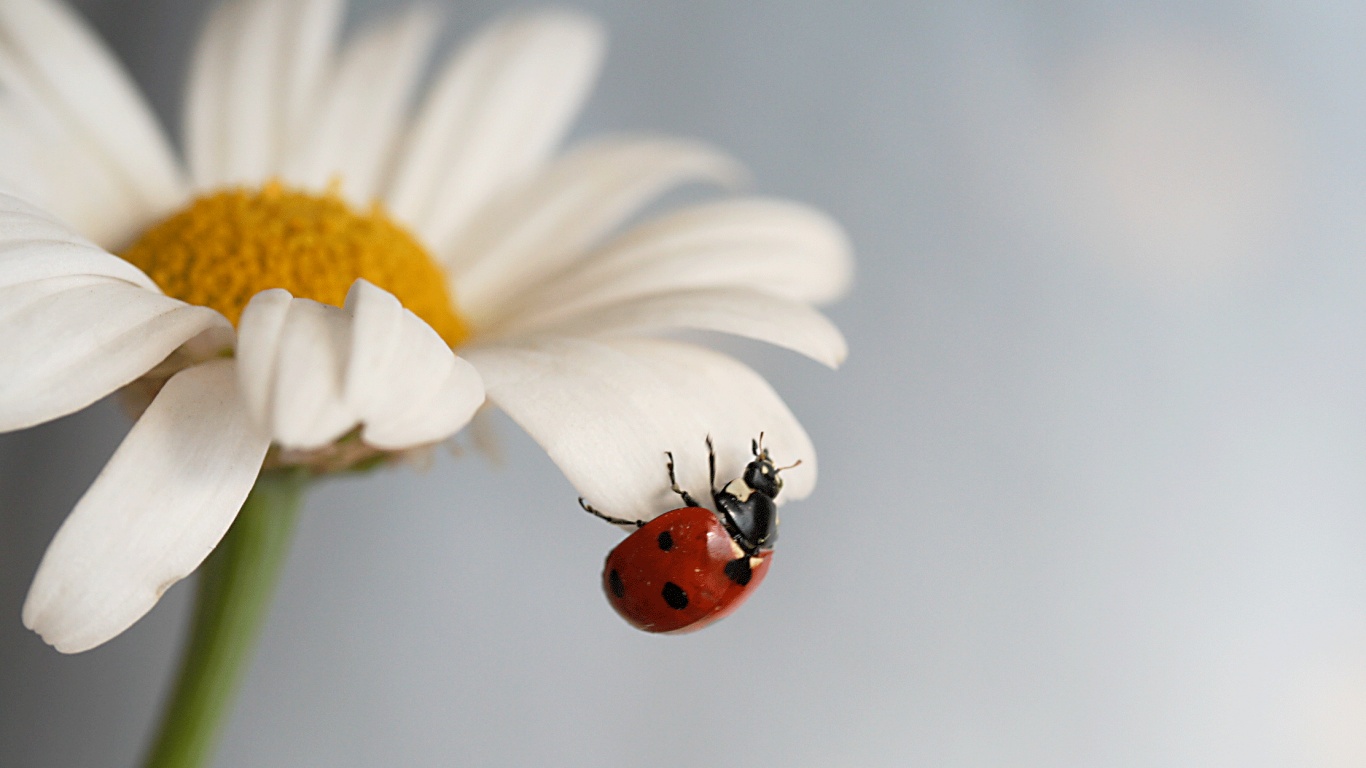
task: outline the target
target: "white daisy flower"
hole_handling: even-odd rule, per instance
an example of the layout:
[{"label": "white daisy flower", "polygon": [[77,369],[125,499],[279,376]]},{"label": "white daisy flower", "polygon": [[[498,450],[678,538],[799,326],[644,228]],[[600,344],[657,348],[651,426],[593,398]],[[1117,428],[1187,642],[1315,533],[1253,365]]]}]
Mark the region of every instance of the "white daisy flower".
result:
[{"label": "white daisy flower", "polygon": [[660,138],[612,138],[553,154],[599,69],[603,35],[591,19],[561,11],[522,15],[493,23],[438,69],[431,90],[409,111],[438,27],[424,7],[381,21],[339,43],[344,0],[229,0],[214,11],[195,55],[186,101],[183,165],[127,75],[75,14],[57,0],[3,0],[0,9],[0,349],[0,430],[18,430],[72,413],[117,390],[143,411],[120,447],[62,526],[43,559],[24,608],[24,622],[61,651],[81,651],[107,641],[148,612],[165,589],[197,568],[226,532],[264,465],[330,471],[382,460],[443,440],[462,428],[487,396],[537,440],[591,505],[622,518],[648,518],[670,507],[661,456],[675,451],[684,485],[706,488],[703,440],[714,437],[721,475],[737,475],[759,431],[777,460],[803,463],[785,474],[785,499],[806,497],[815,483],[815,452],[801,426],[763,378],[727,355],[659,334],[697,328],[761,339],[835,367],[846,353],[842,336],[812,305],[843,293],[851,273],[848,246],[840,228],[817,211],[788,202],[743,197],[696,205],[613,234],[668,187],[690,181],[733,182],[741,173],[730,159],[698,143]]}]

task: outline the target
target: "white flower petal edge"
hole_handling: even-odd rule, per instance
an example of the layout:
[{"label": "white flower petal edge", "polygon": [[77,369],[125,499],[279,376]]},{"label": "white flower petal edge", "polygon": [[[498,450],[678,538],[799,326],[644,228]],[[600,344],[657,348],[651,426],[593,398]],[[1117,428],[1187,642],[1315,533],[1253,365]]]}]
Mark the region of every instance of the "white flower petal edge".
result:
[{"label": "white flower petal edge", "polygon": [[738,184],[744,174],[738,165],[724,154],[701,143],[667,139],[616,139],[596,140],[557,159],[524,185],[513,187],[481,209],[474,223],[452,244],[435,246],[446,265],[455,295],[460,297],[462,309],[475,326],[482,329],[500,306],[537,284],[556,279],[590,247],[650,200],[672,186],[689,181],[709,181],[722,184]]},{"label": "white flower petal edge", "polygon": [[779,502],[806,497],[814,487],[816,471],[815,449],[796,418],[762,377],[729,356],[689,344],[645,339],[594,340],[549,338],[508,346],[473,348],[465,353],[483,375],[489,397],[537,441],[587,501],[606,513],[628,519],[646,518],[677,505],[665,472],[665,451],[674,452],[681,484],[700,499],[709,499],[705,439],[710,434],[717,448],[719,484],[739,475],[750,456],[750,442],[761,432],[779,465],[801,460],[803,464],[783,473],[785,486]]},{"label": "white flower petal edge", "polygon": [[118,635],[153,607],[165,590],[191,572],[205,559],[227,531],[255,481],[271,439],[245,415],[232,362],[223,359],[184,370],[171,378],[136,424],[57,533],[42,560],[23,609],[23,622],[61,652],[72,653],[90,649]]},{"label": "white flower petal edge", "polygon": [[533,323],[515,325],[508,333],[531,336],[539,332],[565,336],[642,335],[681,329],[716,331],[759,340],[798,352],[831,368],[837,368],[846,359],[847,347],[842,334],[828,319],[805,303],[775,297],[750,289],[731,288],[676,291],[629,299],[580,312],[543,314]]},{"label": "white flower petal edge", "polygon": [[323,447],[360,424],[364,440],[378,448],[394,450],[440,441],[462,428],[484,400],[483,383],[471,364],[457,357],[429,325],[401,306],[395,297],[362,279],[352,284],[344,310],[293,296],[279,288],[255,295],[243,313],[238,338],[238,370],[249,413],[282,447],[308,449]]},{"label": "white flower petal edge", "polygon": [[593,84],[602,60],[605,34],[597,22],[581,14],[552,10],[511,16],[487,26],[453,56],[438,77],[411,128],[387,202],[396,215],[410,223],[427,243],[450,242],[478,208],[498,191],[538,169],[556,148]]},{"label": "white flower petal edge", "polygon": [[163,296],[138,269],[82,240],[19,199],[0,193],[0,359],[5,361],[6,373],[0,377],[0,431],[20,429],[75,412],[138,378],[185,343],[194,341],[210,348],[232,346],[231,326],[219,313]]}]

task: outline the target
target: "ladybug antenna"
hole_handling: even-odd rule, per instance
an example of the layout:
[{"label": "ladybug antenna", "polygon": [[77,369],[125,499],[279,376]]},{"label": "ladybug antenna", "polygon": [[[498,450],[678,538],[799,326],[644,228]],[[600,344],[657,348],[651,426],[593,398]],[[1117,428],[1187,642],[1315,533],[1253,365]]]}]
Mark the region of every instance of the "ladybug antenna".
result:
[{"label": "ladybug antenna", "polygon": [[802,460],[799,459],[791,465],[784,467],[779,467],[775,468],[775,472],[779,472],[789,470],[798,466],[802,464]]},{"label": "ladybug antenna", "polygon": [[752,451],[755,457],[762,459],[767,453],[767,451],[763,445],[764,432],[760,432],[758,439],[752,441]]}]

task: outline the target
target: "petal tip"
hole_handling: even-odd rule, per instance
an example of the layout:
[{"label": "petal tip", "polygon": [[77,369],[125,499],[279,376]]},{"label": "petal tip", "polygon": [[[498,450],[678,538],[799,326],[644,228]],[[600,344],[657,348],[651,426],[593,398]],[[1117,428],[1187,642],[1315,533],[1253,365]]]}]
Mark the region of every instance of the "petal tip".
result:
[{"label": "petal tip", "polygon": [[62,621],[62,612],[53,610],[54,606],[51,597],[46,594],[49,590],[44,587],[41,570],[23,606],[21,616],[24,626],[35,633],[47,644],[62,654],[74,654],[94,649],[118,633],[104,635],[93,633],[90,629],[72,626],[70,621]]},{"label": "petal tip", "polygon": [[831,340],[831,349],[829,350],[825,359],[820,360],[823,364],[833,370],[837,370],[846,362],[848,354],[848,346],[847,341],[843,334],[836,328],[833,331],[833,336]]}]

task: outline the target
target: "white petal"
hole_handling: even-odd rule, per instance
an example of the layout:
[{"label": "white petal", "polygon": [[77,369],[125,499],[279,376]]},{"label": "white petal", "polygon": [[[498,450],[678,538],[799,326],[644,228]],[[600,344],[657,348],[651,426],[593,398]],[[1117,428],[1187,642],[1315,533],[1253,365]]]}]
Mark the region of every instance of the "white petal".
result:
[{"label": "white petal", "polygon": [[24,428],[80,409],[145,373],[183,343],[201,344],[208,353],[233,346],[231,326],[219,313],[165,297],[141,271],[129,263],[102,250],[52,220],[48,214],[12,196],[0,193],[0,356],[8,366],[6,375],[0,378],[0,430]]},{"label": "white petal", "polygon": [[578,13],[555,10],[511,16],[485,28],[450,61],[436,81],[414,125],[387,203],[397,216],[412,225],[427,242],[447,242],[495,192],[538,168],[558,145],[596,78],[604,47],[604,32],[594,20]]},{"label": "white petal", "polygon": [[255,0],[244,4],[224,84],[221,136],[224,156],[222,176],[215,180],[220,184],[243,184],[258,183],[274,170],[284,137],[284,108],[281,89],[289,80],[281,76],[288,46],[293,45],[292,30],[286,22],[291,3],[274,0]]},{"label": "white petal", "polygon": [[244,309],[239,320],[236,356],[241,394],[247,410],[258,425],[270,432],[274,405],[274,390],[281,332],[293,299],[290,293],[283,289],[271,289],[255,294]]},{"label": "white petal", "polygon": [[431,328],[388,293],[364,281],[354,283],[344,309],[290,296],[280,289],[256,295],[244,311],[239,333],[238,355],[242,389],[253,417],[284,447],[308,449],[324,446],[360,425],[362,440],[381,449],[401,449],[445,439],[466,424],[483,400],[483,389],[477,373],[467,362],[460,360]]},{"label": "white petal", "polygon": [[[37,103],[18,103],[22,98],[0,84],[0,187],[25,199],[39,204],[54,215],[69,222],[91,238],[115,247],[131,236],[133,226],[144,216],[109,168],[89,146],[74,137],[68,128]],[[0,72],[5,68],[3,52],[0,47]]]},{"label": "white petal", "polygon": [[0,43],[0,171],[5,177],[5,186],[59,216],[105,247],[119,248],[156,216],[130,189],[118,169],[79,124],[74,123],[42,83],[32,82],[26,68]]},{"label": "white petal", "polygon": [[154,292],[159,292],[153,282],[132,264],[101,249],[52,219],[49,214],[12,195],[0,192],[0,288],[46,278],[68,276],[101,276],[119,279]]},{"label": "white petal", "polygon": [[336,0],[239,0],[222,5],[214,13],[197,50],[187,105],[187,124],[192,166],[200,187],[258,183],[279,173],[292,136],[297,135],[305,121],[314,117],[320,80],[324,74],[341,21],[342,5]]},{"label": "white petal", "polygon": [[238,340],[239,352],[246,361],[268,360],[270,364],[263,380],[261,368],[242,367],[242,391],[252,399],[251,412],[259,413],[260,404],[255,400],[263,390],[266,394],[265,420],[263,424],[278,443],[287,448],[311,449],[326,445],[342,435],[355,425],[355,420],[342,397],[342,378],[345,367],[345,352],[349,345],[349,323],[339,309],[307,299],[291,299],[281,320],[272,316],[269,320],[247,322],[247,315],[264,309],[273,315],[279,309],[276,302],[250,302],[244,312]]},{"label": "white petal", "polygon": [[184,127],[186,156],[192,179],[201,190],[218,186],[225,177],[227,153],[227,104],[237,38],[248,8],[244,0],[224,0],[214,7],[196,46],[190,70],[185,98]]},{"label": "white petal", "polygon": [[98,150],[103,160],[110,164],[128,190],[152,214],[164,213],[184,198],[184,184],[170,146],[143,99],[119,65],[86,26],[68,7],[52,0],[6,0],[0,4],[0,44],[20,66],[31,86],[43,92],[49,105],[65,119],[71,128]]},{"label": "white petal", "polygon": [[6,372],[0,379],[0,432],[24,428],[79,410],[141,376],[181,345],[202,334],[213,337],[207,344],[231,347],[231,327],[218,312],[182,302],[122,281],[101,276],[51,277],[0,288],[0,360],[5,360]]},{"label": "white petal", "polygon": [[[779,396],[762,376],[733,358],[706,348],[686,344],[639,340],[621,341],[618,346],[650,366],[675,386],[681,399],[691,397],[693,407],[707,414],[708,428],[716,445],[718,468],[718,484],[741,474],[743,467],[751,460],[750,443],[760,432],[776,463],[781,466],[801,461],[799,466],[783,472],[784,488],[778,502],[806,499],[814,489],[817,477],[817,459],[815,449],[804,429]],[[701,468],[692,470],[700,477]]]},{"label": "white petal", "polygon": [[329,85],[309,133],[300,135],[282,174],[287,180],[313,188],[320,188],[340,180],[344,195],[355,205],[364,205],[374,200],[389,171],[405,113],[429,53],[438,27],[429,8],[419,6],[362,32],[359,37],[345,46],[336,75]]},{"label": "white petal", "polygon": [[402,307],[395,296],[363,280],[357,280],[347,297],[346,309],[353,316],[352,345],[346,377],[346,398],[358,420],[365,425],[361,436],[364,441],[379,448],[396,449],[431,443],[448,437],[467,424],[484,400],[483,382],[472,365],[454,355],[441,337],[416,315]]},{"label": "white petal", "polygon": [[332,66],[335,49],[344,18],[345,6],[342,0],[295,0],[290,7],[292,11],[290,24],[295,33],[282,42],[286,47],[286,60],[281,79],[285,134],[290,148],[311,131],[324,84]]},{"label": "white petal", "polygon": [[842,334],[829,320],[806,304],[746,289],[732,288],[665,292],[567,312],[552,310],[528,317],[504,332],[509,335],[542,332],[568,336],[587,335],[646,335],[670,330],[687,329],[723,332],[763,341],[796,351],[832,368],[838,367],[846,357],[847,347]]},{"label": "white petal", "polygon": [[588,248],[657,195],[675,185],[688,181],[738,182],[742,171],[728,158],[705,145],[665,139],[603,140],[563,155],[527,184],[509,191],[483,210],[454,245],[440,249],[452,274],[457,297],[469,318],[478,326],[504,302],[542,280],[553,279],[557,272],[581,257]]},{"label": "white petal", "polygon": [[180,372],[165,385],[61,527],[42,560],[23,609],[23,622],[62,652],[73,653],[90,649],[116,636],[149,611],[166,589],[193,571],[222,539],[252,487],[270,441],[246,416],[237,393],[232,361],[214,361]]},{"label": "white petal", "polygon": [[847,290],[852,273],[852,259],[849,241],[838,224],[821,212],[799,204],[778,200],[751,198],[720,201],[693,206],[647,222],[621,235],[587,257],[572,270],[504,304],[488,322],[493,326],[552,307],[563,312],[673,290],[704,288],[747,288],[798,301],[822,303],[837,298]]},{"label": "white petal", "polygon": [[245,2],[224,89],[224,112],[220,115],[224,157],[222,177],[216,180],[219,184],[246,184],[260,181],[268,174],[282,134],[280,107],[275,98],[275,86],[282,81],[279,70],[283,39],[287,32],[281,19],[287,4],[273,0]]},{"label": "white petal", "polygon": [[785,488],[780,501],[805,498],[815,485],[816,465],[814,449],[798,421],[761,377],[732,358],[692,345],[654,340],[591,340],[558,338],[512,346],[489,346],[465,351],[484,378],[490,400],[503,409],[545,449],[567,478],[590,503],[607,514],[628,519],[648,519],[679,505],[669,489],[663,454],[672,450],[677,460],[680,483],[701,500],[709,499],[705,440],[711,434],[717,449],[719,485],[738,475],[750,458],[750,441],[763,432],[774,457],[780,464],[802,459],[802,465],[783,473]]},{"label": "white petal", "polygon": [[0,232],[0,236],[8,235],[8,230],[15,228],[29,228],[19,237],[29,237],[53,239],[65,239],[73,243],[91,245],[90,241],[74,231],[47,210],[16,194],[10,192],[0,191],[0,223],[6,231]]}]

